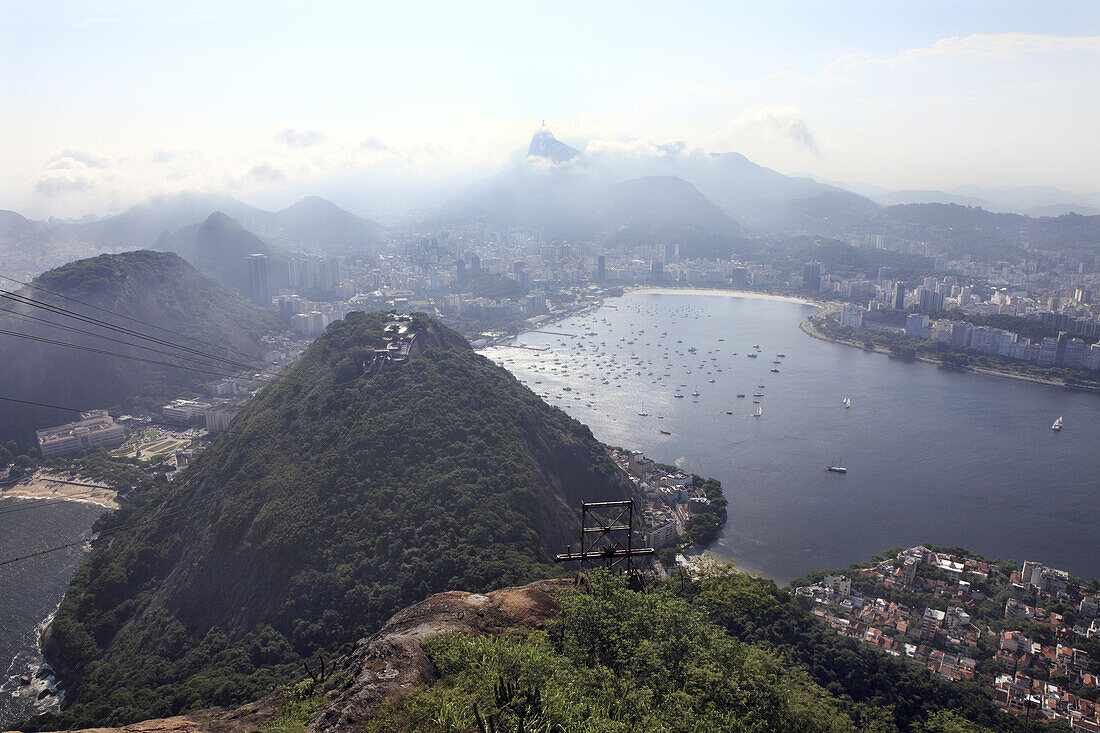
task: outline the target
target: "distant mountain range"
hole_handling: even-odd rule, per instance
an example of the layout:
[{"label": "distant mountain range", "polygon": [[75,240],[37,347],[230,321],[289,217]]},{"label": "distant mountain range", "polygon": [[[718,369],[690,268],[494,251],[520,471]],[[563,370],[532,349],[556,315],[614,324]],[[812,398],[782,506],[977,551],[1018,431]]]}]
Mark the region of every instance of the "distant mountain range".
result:
[{"label": "distant mountain range", "polygon": [[[515,163],[500,173],[472,182],[420,222],[422,228],[481,225],[501,231],[518,230],[551,240],[582,239],[618,246],[679,244],[683,257],[753,256],[766,239],[795,236],[833,237],[847,242],[879,233],[927,245],[937,251],[996,259],[1030,246],[1056,248],[1100,246],[1100,194],[1071,206],[1064,192],[1045,187],[894,191],[858,184],[836,184],[806,176],[787,176],[736,153],[707,154],[676,144],[624,148],[589,146],[586,153],[557,139],[547,128],[540,128]],[[250,248],[279,260],[294,251],[347,255],[382,243],[388,231],[377,223],[354,215],[323,199],[310,196],[279,212],[263,211],[223,194],[182,194],[151,199],[112,217],[89,222],[60,224],[31,221],[11,211],[0,211],[0,250],[19,249],[62,256],[139,247],[166,248],[193,259],[199,267],[242,293],[241,263],[225,263]],[[234,223],[220,222],[218,232],[208,218],[218,211]],[[965,219],[966,238],[945,222]],[[1071,209],[1083,215],[1068,223],[1057,220]],[[1026,207],[1031,217],[1004,212]]]},{"label": "distant mountain range", "polygon": [[291,251],[306,251],[324,254],[347,254],[376,246],[384,240],[385,230],[379,223],[358,217],[319,197],[310,196],[280,211],[270,212],[246,204],[226,194],[183,193],[174,196],[156,197],[131,207],[118,215],[83,223],[52,223],[29,220],[14,212],[0,210],[0,249],[27,247],[49,247],[52,243],[85,244],[89,253],[154,247],[162,235],[204,222],[213,213],[220,212],[240,223],[244,228],[271,244]]},{"label": "distant mountain range", "polygon": [[684,256],[729,256],[735,253],[751,255],[759,248],[751,241],[782,236],[822,236],[848,240],[870,234],[883,234],[932,246],[948,253],[997,258],[1033,245],[1053,249],[1076,246],[1100,246],[1100,217],[1030,217],[992,212],[974,206],[983,199],[962,193],[940,196],[941,192],[878,192],[876,200],[810,177],[792,177],[756,164],[739,154],[700,154],[676,145],[650,146],[644,154],[604,152],[588,155],[557,140],[547,129],[538,130],[523,161],[505,172],[477,182],[449,200],[428,224],[485,224],[496,228],[524,230],[552,238],[582,237],[629,245],[679,243]]}]

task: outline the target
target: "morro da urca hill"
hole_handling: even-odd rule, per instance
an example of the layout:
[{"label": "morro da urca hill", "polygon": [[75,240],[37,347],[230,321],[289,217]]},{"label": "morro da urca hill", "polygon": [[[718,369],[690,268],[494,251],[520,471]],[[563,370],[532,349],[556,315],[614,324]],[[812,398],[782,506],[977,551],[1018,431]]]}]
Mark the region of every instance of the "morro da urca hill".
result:
[{"label": "morro da urca hill", "polygon": [[[75,261],[40,275],[31,284],[52,292],[25,288],[18,295],[210,353],[232,348],[234,360],[247,361],[262,350],[261,338],[277,326],[273,317],[208,278],[174,253],[135,251]],[[199,373],[0,334],[0,353],[4,356],[0,379],[0,393],[29,401],[86,409],[152,407],[216,377]],[[0,307],[31,318],[0,312],[0,329],[160,361],[168,361],[206,368],[218,363],[204,360],[185,361],[121,343],[142,343],[140,339],[6,299]],[[32,440],[34,429],[74,419],[74,413],[0,401],[0,439]],[[135,316],[145,322],[205,342],[199,343],[89,307]],[[86,305],[74,303],[55,294],[77,299]],[[156,349],[172,352],[170,348],[153,345]],[[49,322],[71,327],[62,330]],[[98,333],[118,340],[105,341]]]},{"label": "morro da urca hill", "polygon": [[[552,554],[576,539],[580,500],[625,498],[628,486],[586,427],[545,403],[504,370],[473,351],[459,335],[421,315],[386,332],[391,315],[354,313],[329,327],[295,364],[263,390],[162,498],[112,518],[117,525],[153,519],[148,525],[97,542],[91,559],[76,574],[50,632],[49,654],[76,684],[63,725],[130,721],[213,705],[228,705],[259,696],[282,674],[301,670],[298,656],[333,651],[375,630],[397,609],[445,589],[489,590],[555,574]],[[380,371],[374,356],[388,342],[409,352]],[[125,705],[106,706],[105,701],[120,688],[130,691]]]}]

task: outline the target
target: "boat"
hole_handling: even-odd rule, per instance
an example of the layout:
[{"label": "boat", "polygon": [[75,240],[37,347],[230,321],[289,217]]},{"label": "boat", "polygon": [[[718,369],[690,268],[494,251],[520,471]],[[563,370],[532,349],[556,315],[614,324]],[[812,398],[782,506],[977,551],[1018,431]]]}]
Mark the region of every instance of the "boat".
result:
[{"label": "boat", "polygon": [[847,471],[846,467],[838,465],[830,465],[832,464],[826,466],[826,471],[831,472],[845,474]]},{"label": "boat", "polygon": [[780,358],[785,358],[787,354],[783,353],[779,353],[776,355]]},{"label": "boat", "polygon": [[696,391],[691,392],[691,396],[696,397],[700,396],[700,393]]},{"label": "boat", "polygon": [[758,417],[762,416],[762,407],[757,407],[756,411],[751,415],[758,418]]},{"label": "boat", "polygon": [[760,397],[765,396],[764,393],[758,392],[757,393],[753,393],[753,397]]},{"label": "boat", "polygon": [[779,373],[779,370],[776,368],[772,368],[770,371],[774,373]]},{"label": "boat", "polygon": [[734,413],[731,411],[726,411],[725,414],[727,415],[731,415]]},{"label": "boat", "polygon": [[664,435],[670,435],[672,434],[668,431],[664,430],[659,430],[660,433]]},{"label": "boat", "polygon": [[842,401],[843,404],[846,409],[849,409],[851,406],[851,399],[848,397],[844,397]]},{"label": "boat", "polygon": [[757,354],[753,353],[749,353],[751,354],[748,354],[748,358],[757,358]]},{"label": "boat", "polygon": [[1051,427],[1051,431],[1060,432],[1062,429],[1063,423],[1063,419],[1060,415],[1054,422]]},{"label": "boat", "polygon": [[684,395],[682,394],[673,394],[674,398],[680,398],[680,399],[684,398]]},{"label": "boat", "polygon": [[643,417],[647,417],[649,414],[646,412],[639,412],[638,415]]},{"label": "boat", "polygon": [[741,393],[743,394],[737,394],[736,397],[739,398],[745,398],[746,396],[746,394],[745,394]]}]

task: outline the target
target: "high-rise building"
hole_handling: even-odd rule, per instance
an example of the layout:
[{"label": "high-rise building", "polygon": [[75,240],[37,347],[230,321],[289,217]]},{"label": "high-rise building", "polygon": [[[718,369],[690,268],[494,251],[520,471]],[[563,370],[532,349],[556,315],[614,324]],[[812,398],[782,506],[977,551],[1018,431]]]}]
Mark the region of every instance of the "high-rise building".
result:
[{"label": "high-rise building", "polygon": [[1056,347],[1055,366],[1061,367],[1065,365],[1065,355],[1066,347],[1070,340],[1069,333],[1065,331],[1061,331],[1057,338]]},{"label": "high-rise building", "polygon": [[931,313],[944,311],[945,293],[921,287],[919,294],[918,311]]},{"label": "high-rise building", "polygon": [[604,282],[606,278],[606,256],[600,254],[597,258],[597,264],[596,281],[600,283]]},{"label": "high-rise building", "polygon": [[660,282],[664,279],[663,264],[658,261],[654,261],[651,266],[651,280],[654,282]]},{"label": "high-rise building", "polygon": [[911,313],[906,317],[905,335],[915,338],[921,338],[928,339],[930,335],[929,321],[928,317],[922,314]]},{"label": "high-rise building", "polygon": [[898,281],[895,285],[893,297],[893,306],[895,309],[902,310],[905,308],[905,302],[906,282]]},{"label": "high-rise building", "polygon": [[333,256],[324,258],[324,279],[321,285],[321,289],[325,291],[334,291],[344,278],[344,257]]},{"label": "high-rise building", "polygon": [[269,258],[263,254],[253,254],[248,257],[251,302],[266,308],[271,305],[271,291],[269,267]]},{"label": "high-rise building", "polygon": [[942,627],[946,614],[944,611],[929,607],[925,609],[921,619],[920,632],[920,641],[926,644],[931,643]]},{"label": "high-rise building", "polygon": [[1048,337],[1042,339],[1038,356],[1037,364],[1042,367],[1052,367],[1056,365],[1058,348],[1058,339]]},{"label": "high-rise building", "polygon": [[805,263],[803,267],[803,288],[815,291],[820,291],[821,275],[821,265],[817,262]]}]

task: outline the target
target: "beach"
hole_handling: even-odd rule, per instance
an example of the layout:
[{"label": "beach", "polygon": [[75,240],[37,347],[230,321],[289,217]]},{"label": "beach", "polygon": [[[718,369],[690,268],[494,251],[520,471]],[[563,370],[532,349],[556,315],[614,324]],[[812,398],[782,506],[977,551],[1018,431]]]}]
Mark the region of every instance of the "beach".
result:
[{"label": "beach", "polygon": [[13,485],[0,488],[0,498],[14,498],[76,501],[94,504],[113,510],[118,508],[117,491],[103,483],[68,474],[52,474],[39,471]]},{"label": "beach", "polygon": [[657,287],[644,286],[636,288],[631,288],[624,291],[635,294],[704,295],[715,295],[731,297],[758,299],[786,302],[823,308],[823,303],[793,296],[774,294],[759,291],[716,288]]}]

